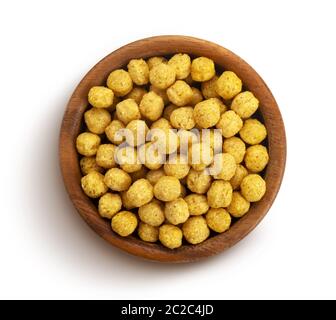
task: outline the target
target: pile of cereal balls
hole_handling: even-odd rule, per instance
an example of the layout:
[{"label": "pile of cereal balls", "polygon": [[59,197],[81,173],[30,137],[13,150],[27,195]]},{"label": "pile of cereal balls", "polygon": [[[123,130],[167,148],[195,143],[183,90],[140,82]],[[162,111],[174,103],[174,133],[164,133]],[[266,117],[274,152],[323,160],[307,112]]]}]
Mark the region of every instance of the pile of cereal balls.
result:
[{"label": "pile of cereal balls", "polygon": [[[93,86],[88,93],[89,109],[84,113],[85,130],[76,139],[76,149],[81,156],[80,165],[83,176],[81,180],[82,189],[88,197],[97,199],[98,211],[102,218],[111,219],[112,231],[123,237],[136,233],[144,241],[153,243],[160,241],[163,246],[172,249],[180,247],[184,240],[191,244],[198,244],[204,241],[211,235],[227,231],[233,222],[247,213],[251,202],[259,201],[265,194],[266,184],[261,175],[269,160],[267,148],[263,144],[267,135],[266,127],[254,115],[258,108],[259,102],[252,92],[243,91],[242,82],[234,72],[228,70],[216,75],[215,63],[205,56],[191,59],[189,55],[178,53],[169,58],[163,57],[151,57],[146,61],[142,59],[132,59],[125,68],[112,71],[108,76],[106,86]],[[149,150],[157,137],[149,140],[136,134],[140,129],[146,133],[152,129],[160,129],[164,133],[165,147],[156,152],[155,157],[140,157],[140,151]],[[190,155],[208,147],[210,151],[208,157],[200,157],[198,163],[190,162]],[[208,143],[204,143],[200,135],[195,134],[195,129],[209,129]],[[215,160],[222,164],[221,171],[211,176],[209,170]],[[126,143],[120,132],[128,128],[135,138]],[[183,137],[188,143],[188,155],[181,151],[180,142]],[[216,138],[215,129],[220,129],[220,146]],[[173,163],[164,162],[168,155],[177,161]]]}]

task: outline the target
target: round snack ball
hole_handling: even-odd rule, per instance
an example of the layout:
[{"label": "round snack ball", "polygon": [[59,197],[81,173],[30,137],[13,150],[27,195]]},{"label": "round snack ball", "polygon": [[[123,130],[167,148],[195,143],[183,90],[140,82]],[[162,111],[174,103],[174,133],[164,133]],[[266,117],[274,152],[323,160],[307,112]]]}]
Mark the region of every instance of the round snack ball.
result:
[{"label": "round snack ball", "polygon": [[142,59],[131,59],[127,66],[128,70],[128,72],[133,82],[137,85],[144,85],[148,83],[149,79],[149,68],[146,62]]},{"label": "round snack ball", "polygon": [[100,137],[97,135],[92,133],[86,132],[79,134],[76,140],[76,148],[79,154],[80,154],[84,156],[92,156],[96,154],[101,141]]},{"label": "round snack ball", "polygon": [[140,161],[140,163],[144,164],[148,169],[152,170],[156,170],[160,168],[163,164],[165,161],[165,155],[159,152],[158,147],[156,147],[153,143],[149,142],[139,147],[138,148],[138,157]]},{"label": "round snack ball", "polygon": [[214,231],[218,233],[222,233],[229,229],[231,222],[231,217],[230,215],[225,209],[221,208],[211,208],[206,215],[206,221],[208,226]]},{"label": "round snack ball", "polygon": [[242,181],[240,186],[242,195],[247,201],[251,202],[255,202],[260,200],[264,195],[266,191],[266,184],[264,180],[260,175],[256,174],[249,174],[245,177],[244,177]]},{"label": "round snack ball", "polygon": [[121,197],[117,194],[110,193],[106,193],[99,199],[98,208],[99,213],[102,217],[110,219],[118,212],[120,211],[122,206],[122,202]]},{"label": "round snack ball", "polygon": [[177,199],[169,202],[165,202],[164,214],[166,218],[171,224],[176,225],[183,223],[187,220],[189,216],[189,212],[188,205],[184,199],[180,198]]},{"label": "round snack ball", "polygon": [[114,144],[117,145],[121,144],[124,140],[123,136],[117,133],[121,130],[125,128],[124,124],[119,120],[112,120],[112,122],[106,127],[105,132],[106,135],[109,141],[110,141]]},{"label": "round snack ball", "polygon": [[129,131],[130,132],[127,132],[128,137],[127,142],[130,146],[138,146],[144,144],[146,140],[146,136],[149,130],[149,129],[145,121],[141,120],[133,120],[128,123],[126,127]]},{"label": "round snack ball", "polygon": [[244,177],[248,175],[248,172],[246,168],[240,164],[238,164],[236,170],[236,171],[234,175],[230,180],[230,182],[233,188],[233,190],[235,190],[239,188],[242,181]]},{"label": "round snack ball", "polygon": [[163,115],[163,117],[169,121],[170,121],[170,117],[172,112],[176,109],[179,108],[178,106],[171,104],[164,108]]},{"label": "round snack ball", "polygon": [[134,172],[131,172],[130,175],[132,179],[132,183],[133,182],[142,178],[146,178],[147,172],[148,174],[148,169],[144,166],[140,166],[142,167],[138,170]]},{"label": "round snack ball", "polygon": [[170,121],[173,127],[177,129],[183,129],[188,130],[192,129],[195,125],[195,122],[193,114],[194,109],[191,107],[180,107],[172,112],[170,117]]},{"label": "round snack ball", "polygon": [[214,77],[207,81],[202,83],[201,86],[202,94],[205,99],[214,98],[216,98],[220,97],[216,91],[216,85],[218,77],[218,76],[215,75]]},{"label": "round snack ball", "polygon": [[94,171],[92,171],[88,173],[88,174],[81,178],[81,186],[84,192],[88,197],[93,198],[98,198],[104,194],[109,190],[104,182],[104,177],[101,173]]},{"label": "round snack ball", "polygon": [[161,168],[162,169],[152,170],[148,171],[147,176],[146,174],[146,179],[154,186],[157,182],[162,176],[165,176],[165,173],[163,169]]},{"label": "round snack ball", "polygon": [[129,93],[132,89],[133,87],[133,83],[131,77],[127,71],[121,69],[117,69],[119,70],[112,71],[108,77],[107,82],[107,84],[108,88],[112,89],[115,95],[121,97],[119,96],[124,96]]},{"label": "round snack ball", "polygon": [[242,119],[246,119],[252,116],[258,108],[259,104],[259,100],[254,96],[252,92],[248,91],[244,91],[246,92],[239,93],[233,100],[231,104],[231,109],[235,111]]},{"label": "round snack ball", "polygon": [[154,186],[154,194],[156,198],[162,201],[166,202],[175,200],[180,196],[181,192],[181,186],[180,181],[176,177],[170,176],[162,176],[157,182]]},{"label": "round snack ball", "polygon": [[164,171],[167,176],[173,176],[179,179],[181,179],[187,176],[189,172],[190,168],[187,157],[184,155],[178,154],[180,155],[175,155],[171,157],[169,157],[169,161],[164,164]]},{"label": "round snack ball", "polygon": [[191,60],[188,54],[177,53],[173,57],[169,59],[168,64],[169,65],[174,68],[176,75],[176,79],[183,79],[187,78],[190,73],[191,65]]},{"label": "round snack ball", "polygon": [[234,176],[237,167],[235,159],[231,154],[227,153],[219,153],[214,156],[213,166],[210,168],[216,172],[213,175],[215,179],[220,179],[228,181]]},{"label": "round snack ball", "polygon": [[128,189],[132,182],[132,180],[129,174],[122,170],[118,168],[111,168],[106,172],[104,180],[105,184],[112,190],[117,191],[123,191],[128,190]]},{"label": "round snack ball", "polygon": [[152,123],[151,128],[152,129],[163,129],[163,130],[167,129],[171,129],[173,128],[169,121],[168,120],[164,118],[161,118]]},{"label": "round snack ball", "polygon": [[135,208],[133,204],[130,201],[127,196],[127,191],[122,191],[124,192],[120,192],[121,200],[122,200],[122,204],[125,209],[130,210],[134,208]]},{"label": "round snack ball", "polygon": [[153,67],[158,65],[162,63],[168,64],[166,63],[168,62],[167,59],[164,57],[152,57],[148,59],[147,62],[149,69],[149,70],[153,68]]},{"label": "round snack ball", "polygon": [[242,91],[242,82],[234,72],[230,71],[226,71],[222,73],[222,74],[217,80],[216,87],[216,91],[223,99],[228,100],[232,98]]},{"label": "round snack ball", "polygon": [[190,146],[188,152],[189,159],[189,163],[195,171],[202,171],[213,162],[214,152],[210,145],[210,144],[205,143],[201,142],[196,142]]},{"label": "round snack ball", "polygon": [[149,79],[151,84],[160,89],[165,89],[172,85],[175,81],[176,75],[175,70],[173,67],[163,63],[161,63],[151,68],[149,74]]},{"label": "round snack ball", "polygon": [[227,209],[230,214],[234,217],[236,218],[240,218],[241,217],[247,213],[250,207],[250,204],[239,192],[235,191],[232,196],[232,200],[230,204]]},{"label": "round snack ball", "polygon": [[112,168],[116,166],[115,157],[116,147],[112,144],[103,144],[98,147],[98,148],[96,156],[96,161],[98,165],[106,169],[108,169]]},{"label": "round snack ball", "polygon": [[200,102],[194,106],[194,118],[197,125],[201,128],[208,128],[214,126],[219,121],[220,117],[220,108],[218,104],[214,100],[210,99]]},{"label": "round snack ball", "polygon": [[244,158],[246,150],[246,148],[245,144],[240,138],[236,137],[232,137],[224,140],[223,147],[223,152],[231,154],[234,157],[237,164],[242,162]]},{"label": "round snack ball", "polygon": [[85,175],[92,171],[96,171],[101,173],[105,170],[102,167],[98,166],[96,162],[96,159],[93,155],[92,157],[83,157],[80,161],[80,165],[83,175]]},{"label": "round snack ball", "polygon": [[164,224],[166,225],[162,225],[159,229],[159,239],[162,244],[166,247],[172,249],[179,248],[182,244],[182,240],[183,234],[180,228],[177,227],[169,224]]},{"label": "round snack ball", "polygon": [[247,119],[239,132],[240,137],[247,143],[251,145],[259,144],[260,143],[266,138],[267,134],[266,127],[260,122],[256,119]]},{"label": "round snack ball", "polygon": [[159,228],[155,227],[152,226],[142,222],[140,222],[138,229],[138,234],[141,240],[148,242],[152,242],[152,243],[156,242],[159,238]]},{"label": "round snack ball", "polygon": [[159,201],[158,202],[155,198],[150,202],[140,207],[138,211],[139,217],[142,221],[149,225],[156,227],[160,226],[164,221],[165,219],[163,208]]},{"label": "round snack ball", "polygon": [[226,207],[231,203],[232,197],[232,192],[233,192],[231,184],[227,181],[219,180],[215,180],[211,185],[207,193],[207,198],[209,206],[213,208],[217,208]]},{"label": "round snack ball", "polygon": [[199,138],[196,132],[181,129],[179,131],[178,129],[177,135],[179,139],[179,152],[182,153],[187,154],[189,147],[191,147],[193,144],[198,142],[199,140]]},{"label": "round snack ball", "polygon": [[214,63],[211,59],[204,57],[198,57],[192,61],[191,68],[191,75],[193,80],[196,81],[202,82],[210,80],[211,78],[215,76],[215,67]]},{"label": "round snack ball", "polygon": [[154,87],[156,86],[150,85],[150,86],[149,90],[154,92],[161,97],[164,103],[164,105],[166,105],[170,102],[167,94],[165,89],[161,89]]},{"label": "round snack ball", "polygon": [[246,151],[245,158],[245,164],[248,170],[254,173],[257,173],[262,171],[266,166],[269,160],[269,156],[267,150],[267,148],[261,145],[254,145],[249,147]]},{"label": "round snack ball", "polygon": [[184,237],[188,242],[192,244],[196,244],[200,243],[204,241],[209,237],[210,233],[210,231],[207,224],[205,219],[201,216],[195,216],[191,217],[184,223],[182,228]]},{"label": "round snack ball", "polygon": [[221,130],[222,134],[225,138],[229,138],[233,136],[239,132],[243,126],[243,121],[234,111],[230,110],[221,114],[220,118],[217,124],[216,123],[216,128]]},{"label": "round snack ball", "polygon": [[208,171],[209,170],[197,171],[193,169],[190,169],[189,173],[187,177],[187,186],[193,193],[202,194],[206,193],[210,187],[212,179]]},{"label": "round snack ball", "polygon": [[148,93],[147,92],[144,88],[140,87],[134,87],[131,92],[126,95],[125,98],[128,99],[132,99],[138,104],[140,104],[142,98],[144,94]]},{"label": "round snack ball", "polygon": [[137,156],[137,152],[135,148],[128,146],[124,146],[126,147],[117,148],[115,154],[115,158],[116,162],[120,165],[121,169],[128,173],[131,173],[139,171],[142,167],[142,165],[139,161]]},{"label": "round snack ball", "polygon": [[114,94],[112,90],[108,88],[101,86],[93,86],[89,91],[88,96],[88,100],[90,104],[94,107],[99,108],[105,108],[109,107],[113,104]]},{"label": "round snack ball", "polygon": [[138,222],[135,214],[129,211],[120,211],[120,212],[113,216],[111,223],[112,229],[112,230],[118,234],[123,237],[125,237],[133,233],[137,226]]},{"label": "round snack ball", "polygon": [[103,134],[105,130],[105,129],[109,124],[111,121],[111,116],[109,112],[105,109],[99,108],[92,108],[84,113],[84,119],[87,126],[90,132],[97,134]]},{"label": "round snack ball", "polygon": [[161,117],[164,107],[164,103],[162,98],[154,92],[150,91],[144,95],[140,103],[139,108],[142,116],[152,121],[156,121],[157,120]]},{"label": "round snack ball", "polygon": [[181,80],[177,80],[174,84],[167,89],[167,95],[170,101],[174,104],[178,106],[183,106],[188,104],[191,100],[193,96],[193,92],[191,88],[186,82]]},{"label": "round snack ball", "polygon": [[121,121],[126,125],[131,121],[133,120],[137,120],[141,118],[141,116],[138,105],[137,104],[133,99],[125,99],[117,104],[116,107],[116,112],[117,118]]},{"label": "round snack ball", "polygon": [[201,92],[198,88],[192,87],[191,90],[192,88],[193,95],[190,101],[190,105],[194,106],[195,105],[203,100],[203,97]]},{"label": "round snack ball", "polygon": [[209,210],[209,207],[206,196],[198,194],[191,194],[187,196],[184,199],[188,205],[188,207],[190,215],[201,215],[205,213]]},{"label": "round snack ball", "polygon": [[152,200],[154,195],[153,192],[153,187],[149,182],[148,180],[144,179],[140,179],[136,181],[130,186],[130,187],[127,192],[127,196],[130,202],[136,207],[140,207],[148,203]]}]

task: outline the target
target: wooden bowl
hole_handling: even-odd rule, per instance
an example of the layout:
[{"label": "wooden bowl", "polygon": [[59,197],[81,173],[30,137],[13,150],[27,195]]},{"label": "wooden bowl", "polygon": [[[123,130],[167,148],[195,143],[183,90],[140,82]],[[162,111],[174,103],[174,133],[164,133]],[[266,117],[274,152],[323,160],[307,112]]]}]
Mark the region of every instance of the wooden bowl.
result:
[{"label": "wooden bowl", "polygon": [[[145,258],[163,262],[190,262],[216,254],[231,247],[253,230],[269,210],[277,194],[284,174],[286,155],[286,141],[283,121],[275,99],[265,83],[252,67],[232,52],[216,44],[200,39],[183,36],[158,36],[137,41],[126,45],[108,55],[92,68],[85,76],[75,90],[71,97],[64,115],[60,133],[59,150],[61,169],[65,185],[71,199],[78,212],[91,228],[111,244],[129,253]],[[112,70],[123,67],[133,58],[147,58],[153,56],[161,56],[170,55],[178,52],[187,53],[193,56],[205,56],[213,59],[217,66],[233,71],[242,79],[245,88],[253,92],[260,102],[259,112],[268,131],[268,137],[267,141],[270,159],[264,175],[267,185],[267,191],[261,201],[252,204],[248,213],[231,226],[227,232],[212,237],[198,245],[186,245],[174,250],[169,250],[158,243],[154,244],[144,242],[133,236],[123,238],[112,232],[110,222],[100,217],[94,204],[83,192],[80,184],[81,174],[78,155],[75,146],[75,140],[81,129],[83,116],[88,104],[87,95],[89,90],[92,86],[105,84],[107,77]]]}]

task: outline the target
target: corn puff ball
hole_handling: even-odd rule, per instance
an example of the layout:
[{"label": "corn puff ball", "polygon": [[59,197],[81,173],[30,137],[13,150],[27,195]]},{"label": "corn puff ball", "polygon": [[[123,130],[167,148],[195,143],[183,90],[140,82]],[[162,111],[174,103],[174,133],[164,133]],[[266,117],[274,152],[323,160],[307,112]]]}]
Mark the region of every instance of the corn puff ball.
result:
[{"label": "corn puff ball", "polygon": [[224,140],[223,147],[223,152],[231,154],[234,157],[237,164],[242,162],[244,158],[246,150],[246,148],[245,144],[240,138],[236,137],[232,137]]},{"label": "corn puff ball", "polygon": [[220,118],[216,125],[216,128],[221,130],[223,137],[228,138],[232,137],[233,136],[239,132],[243,126],[243,122],[241,118],[233,111],[229,110],[220,115]]},{"label": "corn puff ball", "polygon": [[121,69],[117,69],[119,70],[112,71],[108,77],[107,82],[107,87],[113,90],[114,94],[119,97],[127,95],[132,89],[133,88],[133,84],[132,79],[130,75],[127,71]]},{"label": "corn puff ball", "polygon": [[187,177],[187,186],[193,193],[202,194],[206,193],[210,187],[211,186],[212,178],[209,173],[208,170],[198,171],[195,170],[191,168]]},{"label": "corn puff ball", "polygon": [[189,216],[189,212],[188,205],[184,199],[180,198],[177,199],[172,201],[170,201],[165,203],[164,214],[168,222],[174,225],[179,225],[177,224],[183,223],[187,220]]},{"label": "corn puff ball", "polygon": [[132,204],[136,207],[140,207],[148,203],[152,200],[154,195],[153,192],[153,187],[149,182],[148,180],[144,179],[140,179],[136,181],[135,181],[129,188],[127,192],[127,197]]},{"label": "corn puff ball", "polygon": [[218,233],[222,233],[229,229],[231,222],[231,217],[230,215],[225,209],[221,208],[211,208],[206,215],[206,221],[209,228]]},{"label": "corn puff ball", "polygon": [[181,246],[182,244],[182,240],[183,234],[180,228],[177,227],[169,224],[164,224],[166,225],[162,225],[159,229],[159,239],[162,244],[166,247],[171,249],[175,249]]},{"label": "corn puff ball", "polygon": [[236,218],[240,218],[241,217],[247,213],[250,207],[250,203],[238,192],[234,191],[232,196],[232,200],[230,204],[227,209],[230,214],[234,217]]},{"label": "corn puff ball", "polygon": [[140,207],[138,211],[139,216],[141,220],[142,221],[149,225],[156,227],[160,226],[164,221],[165,219],[163,208],[159,201],[155,199],[152,200],[152,201]]},{"label": "corn puff ball", "polygon": [[181,186],[180,181],[176,177],[170,176],[162,176],[157,182],[154,186],[154,194],[157,199],[166,202],[175,200],[180,196],[181,192]]},{"label": "corn puff ball", "polygon": [[260,200],[264,195],[266,191],[266,184],[264,180],[260,175],[256,174],[250,174],[243,178],[243,179],[240,186],[242,195],[247,201],[251,202],[255,202]]},{"label": "corn puff ball", "polygon": [[88,97],[88,101],[93,107],[100,108],[107,108],[111,106],[113,104],[114,94],[112,90],[108,88],[101,86],[94,86],[89,90]]},{"label": "corn puff ball", "polygon": [[111,222],[111,226],[113,231],[120,235],[120,236],[125,237],[133,233],[137,226],[138,222],[135,214],[129,211],[120,211],[120,212],[113,216]]},{"label": "corn puff ball", "polygon": [[259,104],[259,100],[254,96],[252,92],[248,91],[244,91],[246,92],[239,93],[233,100],[231,104],[231,109],[235,111],[242,119],[246,119],[251,117],[256,111],[258,108]]},{"label": "corn puff ball", "polygon": [[98,207],[98,211],[101,216],[105,218],[111,219],[115,214],[121,210],[122,205],[122,201],[120,195],[111,193],[105,193],[99,200]]},{"label": "corn puff ball", "polygon": [[144,85],[148,83],[149,79],[149,68],[146,62],[142,59],[133,59],[127,64],[128,72],[133,82],[137,85]]},{"label": "corn puff ball", "polygon": [[234,72],[230,71],[226,71],[222,73],[222,75],[217,79],[216,86],[216,91],[223,99],[227,100],[231,99],[239,93],[241,92],[242,88],[242,82]]},{"label": "corn puff ball", "polygon": [[144,95],[140,103],[139,108],[142,116],[149,120],[154,121],[158,120],[161,116],[164,108],[164,103],[162,98],[154,92],[150,91]]},{"label": "corn puff ball", "polygon": [[88,197],[93,198],[98,198],[104,194],[108,191],[108,188],[104,182],[104,176],[100,173],[96,171],[92,171],[88,173],[88,174],[81,178],[81,186],[84,192]]},{"label": "corn puff ball", "polygon": [[211,78],[215,76],[215,67],[214,63],[211,59],[204,57],[198,57],[192,61],[191,68],[191,75],[193,80],[196,81],[202,82],[210,80]]},{"label": "corn puff ball", "polygon": [[231,184],[227,181],[219,180],[215,180],[217,181],[212,182],[211,186],[208,191],[207,194],[207,198],[209,206],[213,208],[217,208],[226,207],[231,203],[232,197],[232,192],[233,192]]},{"label": "corn puff ball", "polygon": [[159,239],[159,229],[158,227],[154,227],[145,223],[141,222],[139,224],[138,230],[138,234],[141,240],[148,242],[154,243],[155,242]]},{"label": "corn puff ball", "polygon": [[207,224],[205,219],[201,216],[193,216],[188,219],[182,226],[183,234],[185,238],[188,242],[192,244],[196,244],[200,243],[204,241],[209,237],[210,233],[210,231]]},{"label": "corn puff ball", "polygon": [[184,106],[188,104],[191,100],[193,96],[193,92],[190,86],[185,82],[181,80],[177,80],[174,84],[169,87],[166,92],[169,99],[172,103],[178,106]]},{"label": "corn puff ball", "polygon": [[84,113],[84,120],[90,132],[97,134],[103,134],[105,130],[105,129],[109,124],[111,121],[111,116],[109,112],[105,109],[101,108],[92,108]]},{"label": "corn puff ball", "polygon": [[218,103],[211,99],[210,99],[200,102],[194,106],[194,119],[197,125],[201,128],[209,128],[215,125],[219,121],[220,117],[220,108]]},{"label": "corn puff ball", "polygon": [[266,128],[261,122],[256,119],[247,119],[239,132],[240,137],[247,143],[251,145],[259,144],[266,138],[267,134]]},{"label": "corn puff ball", "polygon": [[191,65],[191,61],[190,56],[186,54],[178,53],[169,59],[168,64],[169,65],[174,68],[176,75],[176,79],[183,79],[187,78],[190,73]]},{"label": "corn puff ball", "polygon": [[111,168],[106,172],[104,180],[105,184],[112,190],[117,191],[123,191],[128,190],[132,182],[132,180],[129,174],[122,170],[118,168]]},{"label": "corn puff ball", "polygon": [[201,215],[206,213],[209,209],[209,205],[207,201],[207,197],[203,195],[192,193],[194,194],[187,195],[184,200],[185,200],[188,205],[189,213],[191,215]]},{"label": "corn puff ball", "polygon": [[175,69],[171,66],[167,64],[161,63],[151,68],[149,74],[149,79],[151,84],[160,89],[166,89],[172,85],[175,81],[176,76]]},{"label": "corn puff ball", "polygon": [[95,134],[87,132],[86,132],[79,134],[76,140],[76,148],[79,154],[89,157],[90,156],[94,156],[97,152],[98,148],[100,144],[101,140],[99,136]]}]

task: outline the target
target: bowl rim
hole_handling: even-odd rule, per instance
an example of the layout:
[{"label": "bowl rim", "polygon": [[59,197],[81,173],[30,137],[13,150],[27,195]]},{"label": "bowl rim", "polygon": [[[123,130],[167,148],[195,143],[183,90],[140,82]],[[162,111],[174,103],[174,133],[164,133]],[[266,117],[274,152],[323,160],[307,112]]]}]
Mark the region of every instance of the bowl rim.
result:
[{"label": "bowl rim", "polygon": [[[67,105],[61,125],[59,141],[59,158],[62,175],[65,186],[71,200],[80,215],[94,231],[111,244],[131,254],[152,260],[163,262],[191,262],[217,254],[233,246],[255,228],[267,213],[278,193],[284,173],[286,160],[286,142],[285,129],[281,114],[274,97],[264,81],[253,68],[238,56],[229,50],[219,45],[209,41],[193,37],[177,35],[162,35],[138,40],[125,45],[109,54],[97,63],[83,78],[75,89]],[[178,249],[170,250],[157,243],[147,243],[132,236],[124,238],[111,231],[110,222],[101,218],[94,204],[82,191],[80,183],[81,174],[79,164],[79,159],[75,145],[75,140],[80,130],[83,116],[88,104],[87,93],[90,87],[102,84],[113,69],[124,67],[131,58],[147,58],[153,56],[165,56],[181,52],[196,56],[206,56],[214,60],[216,65],[234,72],[243,80],[244,88],[253,92],[260,102],[259,108],[268,132],[268,148],[270,159],[264,175],[267,187],[266,195],[258,202],[253,204],[247,214],[234,223],[230,229],[224,233],[216,235],[197,245],[184,245]]]}]

